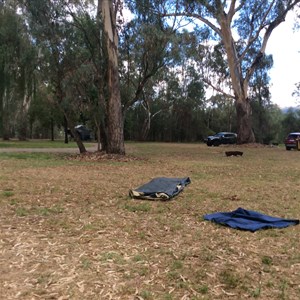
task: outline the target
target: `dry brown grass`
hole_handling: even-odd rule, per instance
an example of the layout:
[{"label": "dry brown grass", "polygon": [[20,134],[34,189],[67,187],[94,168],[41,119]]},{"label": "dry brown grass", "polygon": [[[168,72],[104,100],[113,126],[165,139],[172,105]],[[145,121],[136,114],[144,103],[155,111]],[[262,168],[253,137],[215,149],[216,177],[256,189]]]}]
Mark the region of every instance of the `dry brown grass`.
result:
[{"label": "dry brown grass", "polygon": [[[210,148],[205,145],[185,144],[132,143],[127,145],[128,159],[91,155],[84,158],[72,157],[74,159],[56,158],[45,160],[11,158],[0,155],[0,271],[0,299],[160,299],[164,300],[179,299],[300,299],[300,226],[294,226],[279,230],[266,230],[253,233],[226,228],[203,220],[204,214],[220,211],[230,211],[240,207],[254,210],[274,216],[300,219],[300,152],[266,147],[226,147]],[[168,202],[133,200],[128,197],[128,190],[139,186],[158,176],[175,177],[190,177],[192,182],[179,196]],[[225,157],[226,150],[243,150],[243,157]]]}]

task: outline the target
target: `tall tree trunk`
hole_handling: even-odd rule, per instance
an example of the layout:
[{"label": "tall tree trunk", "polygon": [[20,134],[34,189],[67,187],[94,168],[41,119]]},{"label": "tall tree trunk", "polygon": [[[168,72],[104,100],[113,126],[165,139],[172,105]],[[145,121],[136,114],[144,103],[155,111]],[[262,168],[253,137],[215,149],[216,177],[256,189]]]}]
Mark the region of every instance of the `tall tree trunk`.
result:
[{"label": "tall tree trunk", "polygon": [[252,128],[252,119],[251,108],[250,103],[248,99],[246,99],[242,101],[236,101],[237,122],[238,132],[238,138],[237,140],[238,144],[248,143],[252,143],[256,141],[255,140],[254,134]]},{"label": "tall tree trunk", "polygon": [[110,153],[125,154],[124,140],[123,129],[123,124],[121,104],[119,84],[119,77],[118,68],[114,65],[112,61],[109,61],[109,74],[108,72],[109,80],[109,87],[110,93],[108,101],[107,110],[108,115],[107,118],[107,130],[108,134],[107,145],[107,152]]},{"label": "tall tree trunk", "polygon": [[64,143],[67,144],[68,144],[69,141],[68,136],[68,124],[67,119],[64,115]]},{"label": "tall tree trunk", "polygon": [[0,137],[4,138],[4,111],[3,107],[4,105],[3,103],[4,99],[2,91],[0,89]]},{"label": "tall tree trunk", "polygon": [[25,83],[25,87],[23,93],[24,93],[23,98],[23,102],[21,107],[20,112],[18,123],[18,136],[19,140],[24,141],[27,139],[28,129],[27,131],[28,116],[28,112],[30,105],[31,101],[31,97],[32,96],[28,95],[28,90]]},{"label": "tall tree trunk", "polygon": [[4,99],[5,89],[4,80],[3,80],[5,77],[4,68],[3,64],[1,65],[0,66],[0,137],[4,138],[3,137],[4,129],[4,119],[3,121],[4,115]]},{"label": "tall tree trunk", "polygon": [[151,117],[150,113],[147,113],[147,114],[144,120],[140,134],[139,140],[142,141],[146,141],[147,138],[150,130],[151,122]]},{"label": "tall tree trunk", "polygon": [[20,114],[18,122],[18,139],[21,141],[26,141],[27,139],[27,119],[24,111],[23,110]]},{"label": "tall tree trunk", "polygon": [[10,95],[9,88],[5,88],[4,91],[2,101],[3,99],[2,106],[2,136],[3,140],[9,140],[11,136],[10,133],[11,132],[10,127],[10,115],[9,104],[11,100],[12,96]]},{"label": "tall tree trunk", "polygon": [[97,150],[99,153],[102,149],[101,144],[101,136],[100,125],[100,121],[99,123],[97,119],[95,116],[94,121],[96,127],[95,138],[97,141]]},{"label": "tall tree trunk", "polygon": [[238,143],[241,144],[247,143],[251,143],[255,142],[255,138],[254,133],[252,127],[252,123],[251,108],[248,97],[249,77],[243,78],[241,64],[238,57],[236,48],[230,26],[231,22],[230,16],[225,14],[220,14],[219,19],[220,28],[221,28],[220,34],[227,54],[229,70],[232,83],[232,87],[234,91],[236,112],[237,114],[237,123]]},{"label": "tall tree trunk", "polygon": [[51,129],[51,141],[54,141],[54,121],[52,116],[51,118],[51,124],[50,122]]},{"label": "tall tree trunk", "polygon": [[120,91],[118,65],[118,37],[116,19],[116,2],[113,6],[113,0],[98,0],[98,10],[101,14],[103,23],[104,32],[103,36],[105,48],[107,53],[107,86],[108,90],[107,109],[107,153],[125,154],[124,137],[123,129],[124,127],[123,122]]}]

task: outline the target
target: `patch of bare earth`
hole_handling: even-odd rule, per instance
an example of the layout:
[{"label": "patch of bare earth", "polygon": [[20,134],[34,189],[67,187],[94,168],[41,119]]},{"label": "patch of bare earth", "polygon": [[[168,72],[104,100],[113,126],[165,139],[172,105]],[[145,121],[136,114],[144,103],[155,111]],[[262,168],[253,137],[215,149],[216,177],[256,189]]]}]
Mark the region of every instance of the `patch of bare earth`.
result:
[{"label": "patch of bare earth", "polygon": [[[295,300],[300,298],[300,258],[299,225],[280,230],[268,230],[252,233],[230,229],[203,220],[203,214],[219,211],[230,211],[240,207],[256,210],[272,215],[292,218],[299,217],[299,185],[295,185],[300,175],[299,153],[267,148],[242,148],[243,157],[225,157],[224,152],[228,147],[209,148],[203,145],[161,144],[132,145],[128,148],[126,157],[111,157],[101,154],[91,153],[85,156],[73,155],[52,166],[34,167],[25,162],[21,167],[17,161],[0,160],[1,175],[0,180],[0,299],[183,299],[286,299]],[[129,198],[127,191],[160,176],[173,177],[190,177],[192,182],[180,195],[168,202],[134,200]],[[290,162],[294,163],[291,168],[286,167]]]}]

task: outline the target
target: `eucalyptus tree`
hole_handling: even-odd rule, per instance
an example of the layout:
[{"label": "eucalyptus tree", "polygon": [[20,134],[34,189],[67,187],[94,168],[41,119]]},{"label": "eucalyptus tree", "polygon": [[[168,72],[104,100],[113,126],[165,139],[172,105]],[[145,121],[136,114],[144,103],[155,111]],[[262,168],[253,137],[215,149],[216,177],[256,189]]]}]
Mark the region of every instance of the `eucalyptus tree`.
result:
[{"label": "eucalyptus tree", "polygon": [[54,141],[58,134],[60,135],[62,127],[63,114],[59,108],[53,104],[56,102],[51,99],[53,96],[52,91],[52,87],[49,85],[42,84],[40,80],[36,79],[36,85],[37,85],[34,89],[34,95],[29,108],[28,112],[29,138],[33,139],[34,138],[39,139],[37,138],[50,139]]},{"label": "eucalyptus tree", "polygon": [[271,132],[272,141],[270,142],[279,144],[283,142],[283,141],[286,136],[286,134],[283,129],[282,123],[284,116],[284,114],[282,110],[279,106],[275,104],[271,104],[268,108],[268,116]]},{"label": "eucalyptus tree", "polygon": [[238,138],[238,143],[249,143],[255,141],[251,123],[251,109],[249,93],[249,83],[252,76],[264,57],[267,44],[271,35],[280,24],[285,21],[285,18],[290,11],[299,7],[300,0],[243,0],[239,1],[235,0],[188,0],[158,0],[156,3],[157,11],[161,16],[167,20],[171,18],[182,18],[195,21],[195,29],[206,36],[206,45],[212,47],[218,46],[220,52],[227,64],[218,66],[219,69],[216,78],[216,65],[211,65],[205,58],[209,58],[209,54],[203,44],[199,46],[199,51],[205,51],[199,64],[205,65],[205,72],[210,76],[205,76],[204,81],[216,90],[225,94],[234,100],[237,114]]},{"label": "eucalyptus tree", "polygon": [[53,105],[60,109],[65,118],[65,142],[68,142],[67,137],[67,127],[69,126],[76,140],[80,153],[86,152],[85,147],[74,129],[76,118],[75,112],[79,113],[74,107],[74,103],[70,102],[66,95],[66,87],[65,82],[67,78],[76,66],[74,60],[71,56],[74,52],[70,51],[74,45],[72,42],[74,35],[73,27],[67,19],[67,11],[63,1],[54,2],[41,0],[37,1],[33,0],[30,1],[24,0],[24,12],[28,19],[28,24],[37,48],[39,49],[39,64],[40,74],[43,74],[42,80],[42,84],[46,84],[52,88],[53,97],[49,97]]},{"label": "eucalyptus tree", "polygon": [[18,37],[18,29],[17,31],[18,24],[17,17],[14,11],[7,8],[2,4],[0,8],[0,15],[1,13],[0,22],[0,135],[4,140],[9,139],[10,135],[9,133],[10,129],[9,123],[12,110],[13,101],[12,100],[14,92],[13,88],[15,79],[15,71],[17,67],[15,64],[17,54],[14,49],[16,49],[19,41]]},{"label": "eucalyptus tree", "polygon": [[273,61],[272,56],[265,55],[262,59],[259,66],[255,70],[251,79],[249,83],[249,97],[251,105],[252,113],[252,125],[256,140],[261,143],[268,143],[275,139],[277,135],[273,128],[273,122],[272,115],[273,111],[273,106],[271,103],[271,94],[269,89],[269,85],[270,79],[268,75],[268,71],[273,65]]},{"label": "eucalyptus tree", "polygon": [[283,131],[285,136],[290,132],[297,131],[295,128],[299,128],[300,122],[300,111],[299,109],[289,108],[285,113],[283,117],[282,122]]},{"label": "eucalyptus tree", "polygon": [[0,96],[0,135],[5,139],[9,139],[13,127],[17,131],[19,139],[26,139],[27,133],[27,115],[33,95],[34,84],[36,55],[25,25],[25,22],[21,15],[17,14],[15,5],[9,1],[0,6]]},{"label": "eucalyptus tree", "polygon": [[138,106],[139,116],[143,118],[140,128],[139,139],[145,140],[151,127],[151,121],[164,111],[168,107],[164,106],[156,110],[157,106],[153,101],[157,101],[156,97],[157,91],[160,87],[163,73],[167,72],[167,68],[174,64],[174,60],[176,57],[176,53],[178,46],[178,36],[174,24],[165,24],[158,15],[149,13],[155,8],[154,3],[148,0],[127,2],[129,8],[133,14],[132,18],[124,27],[120,41],[120,48],[121,62],[120,66],[121,82],[121,91],[124,117],[129,109],[134,106]]},{"label": "eucalyptus tree", "polygon": [[214,134],[221,131],[230,131],[236,132],[237,128],[236,119],[236,112],[234,106],[234,100],[221,93],[216,94],[211,96],[208,100],[208,104],[206,110],[206,121],[207,127],[210,131],[208,135]]},{"label": "eucalyptus tree", "polygon": [[107,92],[106,106],[107,114],[106,112],[107,124],[107,153],[125,154],[124,135],[124,130],[122,110],[121,99],[119,75],[119,48],[118,50],[119,43],[118,20],[118,14],[122,9],[122,1],[118,0],[98,0],[97,15],[103,25],[99,33],[101,36],[101,40],[105,57],[106,65],[106,72],[105,81]]},{"label": "eucalyptus tree", "polygon": [[[73,42],[80,45],[80,49],[77,47],[71,47],[75,49],[74,54],[77,59],[74,60],[77,65],[77,69],[75,68],[72,76],[68,76],[69,84],[66,85],[69,91],[68,94],[73,90],[79,97],[83,101],[79,107],[86,109],[84,113],[89,120],[95,124],[91,126],[95,129],[98,145],[98,151],[106,151],[108,135],[107,124],[108,118],[106,118],[107,112],[108,89],[106,84],[107,74],[106,52],[104,48],[102,36],[103,26],[100,15],[93,16],[92,14],[88,14],[85,10],[76,11],[76,13],[69,9],[69,12],[73,18],[76,41]],[[77,61],[81,61],[80,65]]]},{"label": "eucalyptus tree", "polygon": [[[78,115],[82,109],[99,112],[99,117],[95,117],[102,127],[106,140],[106,151],[110,153],[125,154],[120,95],[118,65],[118,41],[117,20],[116,16],[120,9],[120,4],[115,1],[98,1],[95,6],[94,1],[66,1],[24,0],[23,3],[30,20],[29,24],[36,42],[40,49],[42,60],[41,65],[44,71],[45,76],[44,80],[52,85],[58,107],[62,110],[71,130]],[[75,131],[74,133],[80,152],[86,152],[85,148]],[[88,76],[90,84],[88,90],[84,91],[83,86],[87,84],[88,79],[84,81],[83,76]],[[98,89],[95,95],[95,85]],[[94,104],[101,108],[95,108]]]},{"label": "eucalyptus tree", "polygon": [[[73,25],[81,32],[85,47],[89,52],[89,58],[83,63],[84,67],[76,75],[83,74],[88,75],[85,79],[81,76],[77,87],[85,103],[89,102],[89,113],[96,125],[98,138],[98,149],[104,150],[109,153],[125,154],[124,137],[124,128],[121,101],[119,77],[119,22],[122,22],[120,15],[122,8],[122,2],[117,0],[106,1],[98,0],[96,3],[96,15],[90,12],[95,8],[92,4],[96,1],[73,1],[76,6],[75,10],[71,5],[67,5],[67,11],[74,21]],[[83,7],[87,3],[91,4],[91,6]]]},{"label": "eucalyptus tree", "polygon": [[179,68],[170,67],[165,69],[163,73],[160,77],[160,85],[154,85],[155,89],[151,88],[149,84],[144,89],[147,97],[147,101],[143,101],[141,105],[138,101],[130,110],[130,124],[134,123],[133,128],[137,128],[140,134],[135,133],[134,137],[144,134],[144,126],[149,125],[145,113],[146,109],[142,109],[143,105],[149,105],[151,113],[151,126],[148,130],[148,140],[185,142],[198,140],[202,137],[202,133],[204,126],[205,102],[203,82],[199,78],[199,76],[192,66],[187,64]]},{"label": "eucalyptus tree", "polygon": [[[125,114],[128,109],[134,106],[141,122],[140,129],[140,138],[145,139],[150,129],[152,121],[161,117],[165,118],[173,104],[171,100],[166,98],[161,102],[159,98],[164,98],[164,89],[169,82],[168,75],[175,72],[171,70],[183,70],[183,59],[186,63],[186,67],[190,65],[189,60],[191,53],[190,49],[194,36],[188,34],[184,31],[182,26],[188,23],[180,24],[176,22],[166,22],[158,15],[154,13],[157,2],[148,0],[140,1],[126,1],[128,7],[133,14],[131,19],[124,28],[121,38],[120,52],[122,60],[121,65],[121,81],[123,110]],[[197,101],[202,102],[201,88],[199,89]],[[175,80],[180,81],[183,79],[180,73]],[[178,96],[183,103],[183,96],[178,93]],[[181,82],[181,86],[185,83]],[[140,119],[143,116],[144,120]]]},{"label": "eucalyptus tree", "polygon": [[299,82],[295,84],[295,88],[292,94],[293,96],[293,98],[294,96],[299,103],[300,101],[300,82]]},{"label": "eucalyptus tree", "polygon": [[[135,1],[128,3],[130,10],[134,13],[134,17],[126,24],[121,39],[120,52],[122,60],[121,72],[122,76],[123,94],[123,103],[125,111],[136,102],[140,100],[144,88],[149,82],[154,77],[164,68],[169,64],[171,59],[170,55],[174,48],[173,43],[175,40],[175,33],[176,29],[172,26],[163,23],[157,15],[150,13],[155,8],[153,1],[145,0],[140,1]],[[151,84],[155,84],[155,79]]]},{"label": "eucalyptus tree", "polygon": [[172,123],[171,129],[173,141],[179,141],[184,142],[191,141],[195,141],[202,137],[202,133],[204,130],[204,115],[206,103],[204,85],[197,71],[194,67],[186,62],[179,70],[175,70],[175,74],[173,74],[171,81],[165,80],[168,84],[167,89],[167,101],[171,101],[172,105],[170,111]]}]

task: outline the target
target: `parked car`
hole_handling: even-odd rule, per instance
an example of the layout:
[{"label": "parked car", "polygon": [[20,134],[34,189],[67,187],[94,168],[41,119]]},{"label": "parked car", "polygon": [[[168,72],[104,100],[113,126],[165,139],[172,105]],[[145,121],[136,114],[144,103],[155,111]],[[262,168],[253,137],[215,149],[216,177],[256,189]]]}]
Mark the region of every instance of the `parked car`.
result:
[{"label": "parked car", "polygon": [[293,133],[289,133],[284,142],[286,149],[287,150],[296,149],[297,147],[297,140],[300,139],[300,132],[291,132]]},{"label": "parked car", "polygon": [[211,136],[209,136],[207,137],[206,142],[207,146],[218,146],[222,144],[235,144],[237,141],[237,135],[236,133],[228,132],[220,132],[216,134]]}]

